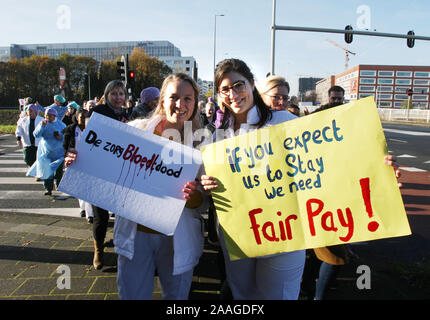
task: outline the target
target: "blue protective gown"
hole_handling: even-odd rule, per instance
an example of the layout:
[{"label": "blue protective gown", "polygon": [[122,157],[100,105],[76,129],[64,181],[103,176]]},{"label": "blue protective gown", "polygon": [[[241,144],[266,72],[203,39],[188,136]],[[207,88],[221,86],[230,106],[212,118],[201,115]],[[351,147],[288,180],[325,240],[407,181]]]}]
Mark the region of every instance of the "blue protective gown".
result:
[{"label": "blue protective gown", "polygon": [[63,135],[62,131],[65,127],[65,124],[60,121],[56,121],[52,122],[48,122],[44,127],[41,122],[35,129],[33,133],[35,138],[40,138],[40,140],[37,152],[37,161],[31,166],[26,175],[29,176],[33,176],[44,180],[53,178],[54,172],[64,160],[64,151],[62,143],[62,139],[60,140],[54,137],[54,132],[57,131],[62,137]]},{"label": "blue protective gown", "polygon": [[68,108],[68,106],[58,106],[54,104],[51,105],[45,108],[45,110],[49,108],[54,108],[57,112],[56,121],[61,122]]}]

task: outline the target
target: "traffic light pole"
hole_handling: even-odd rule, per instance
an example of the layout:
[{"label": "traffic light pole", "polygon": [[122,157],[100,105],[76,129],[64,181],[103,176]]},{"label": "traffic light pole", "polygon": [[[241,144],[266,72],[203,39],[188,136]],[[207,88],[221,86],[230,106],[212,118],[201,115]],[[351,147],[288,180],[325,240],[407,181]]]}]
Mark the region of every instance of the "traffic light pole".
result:
[{"label": "traffic light pole", "polygon": [[336,29],[322,28],[304,27],[296,26],[279,26],[275,24],[276,0],[273,0],[273,13],[271,30],[272,32],[271,55],[271,74],[274,75],[275,63],[275,30],[292,31],[310,32],[333,33],[357,35],[370,36],[383,37],[398,38],[402,38],[410,40],[421,40],[430,41],[430,37],[423,36],[419,36],[412,34],[399,34],[376,32],[371,31],[355,30]]}]

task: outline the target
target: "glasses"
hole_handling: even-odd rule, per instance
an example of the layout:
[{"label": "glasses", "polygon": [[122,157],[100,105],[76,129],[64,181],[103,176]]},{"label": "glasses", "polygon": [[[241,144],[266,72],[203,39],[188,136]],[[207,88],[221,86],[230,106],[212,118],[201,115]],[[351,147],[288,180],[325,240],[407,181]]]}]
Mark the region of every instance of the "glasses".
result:
[{"label": "glasses", "polygon": [[246,82],[241,80],[239,80],[231,86],[227,86],[220,89],[219,90],[218,92],[223,96],[227,96],[230,94],[230,90],[233,89],[233,91],[237,94],[243,93],[246,89]]},{"label": "glasses", "polygon": [[285,103],[288,100],[289,96],[287,95],[272,95],[274,96],[266,94],[265,95],[270,97],[274,100],[276,101],[283,100]]}]

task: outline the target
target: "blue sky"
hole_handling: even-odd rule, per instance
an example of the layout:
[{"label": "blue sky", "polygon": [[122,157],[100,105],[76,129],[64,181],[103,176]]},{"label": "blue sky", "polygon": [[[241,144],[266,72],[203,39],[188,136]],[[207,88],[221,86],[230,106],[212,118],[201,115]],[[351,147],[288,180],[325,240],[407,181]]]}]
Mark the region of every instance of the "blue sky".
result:
[{"label": "blue sky", "polygon": [[[213,52],[214,14],[222,14],[226,16],[217,18],[217,50],[216,61],[231,57],[239,58],[248,63],[257,79],[262,79],[270,69],[270,53],[272,13],[272,0],[218,0],[214,1],[200,0],[137,0],[121,1],[99,0],[49,0],[37,1],[22,0],[3,2],[0,13],[1,47],[9,44],[75,42],[155,40],[168,40],[180,49],[183,56],[193,56],[199,65],[199,78],[211,81],[213,73]],[[277,0],[276,17],[277,25],[342,29],[349,24],[358,29],[359,21],[366,22],[370,29],[380,32],[406,34],[408,30],[414,30],[416,35],[430,36],[430,0],[393,1],[383,0],[355,1]],[[286,77],[292,88],[292,94],[297,93],[299,76],[324,77],[342,72],[344,68],[345,56],[343,50],[332,45],[325,39],[330,39],[345,47],[343,35],[286,31],[276,31],[275,73]],[[354,40],[348,49],[357,54],[350,57],[349,67],[362,64],[430,65],[430,41],[416,41],[414,49],[407,48],[405,39],[354,36]],[[70,28],[61,29],[57,27],[60,17],[56,10],[63,4],[70,8]],[[367,6],[370,17],[363,21],[363,11],[356,12],[361,6]]]}]

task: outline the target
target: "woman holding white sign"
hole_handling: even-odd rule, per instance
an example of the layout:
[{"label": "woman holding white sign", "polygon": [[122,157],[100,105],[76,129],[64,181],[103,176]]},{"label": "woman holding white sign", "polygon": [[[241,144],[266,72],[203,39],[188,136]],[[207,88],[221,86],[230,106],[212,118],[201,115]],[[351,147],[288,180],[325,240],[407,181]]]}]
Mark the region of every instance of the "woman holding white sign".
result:
[{"label": "woman holding white sign", "polygon": [[[115,120],[123,122],[127,121],[125,110],[121,107],[125,104],[125,100],[127,95],[127,91],[122,81],[118,80],[112,80],[105,86],[104,97],[106,98],[105,103],[99,104],[93,108],[88,113],[88,117],[91,117],[92,113],[95,112]],[[93,267],[96,269],[102,269],[104,262],[104,242],[106,235],[109,219],[109,212],[106,210],[96,206],[93,206],[93,226],[94,248]],[[76,160],[77,152],[73,149],[69,149],[66,155],[65,162],[66,167]]]},{"label": "woman holding white sign", "polygon": [[[197,181],[191,181],[186,184],[182,190],[186,203],[173,236],[168,236],[117,215],[114,227],[114,240],[115,250],[118,254],[118,291],[121,299],[151,299],[154,287],[154,278],[156,269],[161,283],[163,299],[174,300],[181,300],[188,299],[194,268],[197,264],[203,251],[204,237],[199,213],[207,203],[203,191],[198,190]],[[127,123],[132,126],[168,138],[173,135],[181,139],[180,143],[193,146],[192,135],[186,136],[184,132],[184,126],[187,122],[192,124],[191,133],[200,128],[200,121],[198,111],[198,100],[199,90],[197,85],[189,76],[180,73],[171,75],[164,80],[160,93],[159,104],[150,119],[140,119]]]}]

